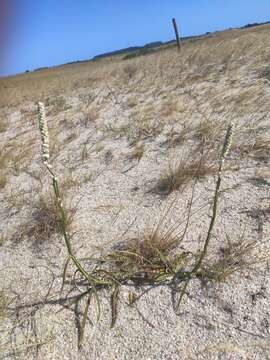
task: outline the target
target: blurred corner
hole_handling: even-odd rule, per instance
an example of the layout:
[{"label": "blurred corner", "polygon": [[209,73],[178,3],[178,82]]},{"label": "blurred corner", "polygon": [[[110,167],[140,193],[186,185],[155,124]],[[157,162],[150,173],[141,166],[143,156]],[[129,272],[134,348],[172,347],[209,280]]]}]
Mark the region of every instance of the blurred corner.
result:
[{"label": "blurred corner", "polygon": [[15,0],[0,0],[0,73],[4,73],[6,65],[9,60],[8,57],[8,50],[14,34],[16,25],[16,19],[19,3],[19,1]]}]

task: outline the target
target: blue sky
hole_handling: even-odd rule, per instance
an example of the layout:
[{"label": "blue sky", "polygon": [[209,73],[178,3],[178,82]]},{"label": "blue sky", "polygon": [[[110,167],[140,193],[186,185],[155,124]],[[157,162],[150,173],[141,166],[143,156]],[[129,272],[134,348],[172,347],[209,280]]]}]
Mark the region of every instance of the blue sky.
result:
[{"label": "blue sky", "polygon": [[98,54],[130,46],[139,45],[158,40],[164,41],[172,39],[174,35],[171,23],[171,18],[176,17],[180,29],[180,33],[184,36],[205,33],[205,32],[240,26],[254,22],[270,21],[270,0],[130,0],[6,0],[0,0],[0,2],[9,1],[15,2],[9,21],[9,36],[4,49],[0,49],[2,56],[0,67],[0,76],[22,72],[40,67],[56,65],[71,61],[88,59]]}]

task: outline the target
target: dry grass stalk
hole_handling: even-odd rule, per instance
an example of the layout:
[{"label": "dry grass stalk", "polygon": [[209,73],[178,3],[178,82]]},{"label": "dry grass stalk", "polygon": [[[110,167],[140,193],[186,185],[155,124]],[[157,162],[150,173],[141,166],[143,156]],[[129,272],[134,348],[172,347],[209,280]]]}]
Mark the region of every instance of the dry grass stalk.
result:
[{"label": "dry grass stalk", "polygon": [[174,164],[169,164],[169,165],[165,173],[161,176],[156,185],[155,190],[156,191],[161,194],[168,194],[182,187],[195,178],[199,179],[209,175],[213,175],[217,173],[217,167],[209,157],[205,155],[201,159],[199,158],[196,159],[188,157],[187,158],[183,157]]},{"label": "dry grass stalk", "polygon": [[201,275],[205,278],[223,282],[230,276],[236,272],[242,271],[264,262],[268,260],[270,256],[269,253],[269,248],[261,254],[260,250],[262,243],[259,244],[255,241],[250,242],[246,243],[244,240],[244,233],[237,242],[231,242],[227,236],[227,246],[220,249],[220,255],[218,260],[216,256],[213,258],[209,257],[208,264],[202,268]]}]

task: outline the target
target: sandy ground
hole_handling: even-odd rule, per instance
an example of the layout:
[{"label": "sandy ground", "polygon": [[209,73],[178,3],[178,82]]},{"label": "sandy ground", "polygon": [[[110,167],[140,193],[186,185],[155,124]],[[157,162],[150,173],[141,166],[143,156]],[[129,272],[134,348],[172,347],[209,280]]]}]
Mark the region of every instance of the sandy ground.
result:
[{"label": "sandy ground", "polygon": [[[92,64],[68,66],[38,74],[29,74],[1,80],[7,90],[5,103],[1,108],[1,121],[7,125],[1,133],[1,156],[8,153],[7,160],[0,161],[2,174],[6,176],[6,183],[1,189],[0,227],[2,240],[0,250],[0,282],[1,296],[10,300],[5,315],[0,315],[0,359],[124,359],[133,360],[252,359],[261,360],[270,358],[270,305],[269,260],[257,264],[258,256],[269,256],[269,153],[270,102],[269,27],[262,27],[254,30],[221,34],[186,45],[181,56],[172,49],[127,61],[119,59]],[[235,244],[242,236],[244,243],[255,241],[256,247],[249,260],[255,264],[231,275],[224,282],[195,280],[191,282],[178,315],[174,312],[175,294],[170,285],[136,287],[131,282],[121,288],[116,325],[110,330],[110,293],[104,290],[101,296],[101,318],[97,322],[97,303],[92,303],[86,325],[83,347],[78,351],[79,324],[82,319],[84,300],[76,306],[68,304],[78,293],[73,284],[73,267],[69,268],[64,290],[60,294],[63,266],[67,253],[61,234],[55,234],[41,241],[37,235],[26,233],[27,224],[34,223],[39,194],[49,197],[50,180],[41,162],[36,100],[45,101],[51,138],[52,161],[64,189],[65,205],[76,208],[72,229],[72,242],[77,255],[81,257],[109,252],[115,245],[134,237],[141,237],[146,228],[158,222],[168,206],[173,203],[163,225],[183,224],[192,192],[193,179],[183,188],[168,194],[153,191],[158,180],[169,166],[190,153],[195,161],[199,125],[203,120],[215,130],[209,136],[216,159],[229,121],[233,120],[236,126],[233,148],[227,160],[228,169],[223,175],[218,215],[207,262],[219,258],[228,240]],[[196,185],[191,221],[182,248],[194,252],[202,248],[209,222],[216,179],[213,175],[200,178]],[[131,290],[142,297],[132,306],[128,306],[128,295]],[[139,140],[144,151],[140,160],[133,156]],[[173,141],[182,135],[180,142]]]}]

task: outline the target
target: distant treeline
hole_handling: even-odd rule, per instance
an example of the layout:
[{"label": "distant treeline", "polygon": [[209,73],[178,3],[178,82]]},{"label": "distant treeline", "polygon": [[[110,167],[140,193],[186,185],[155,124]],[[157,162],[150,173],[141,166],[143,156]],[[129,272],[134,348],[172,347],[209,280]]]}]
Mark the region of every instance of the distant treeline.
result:
[{"label": "distant treeline", "polygon": [[101,54],[96,56],[92,58],[92,60],[96,60],[101,58],[115,55],[119,55],[127,53],[144,49],[146,49],[163,45],[163,42],[161,41],[155,41],[157,42],[152,42],[147,44],[143,46],[138,46],[125,48],[118,50]]},{"label": "distant treeline", "polygon": [[258,23],[251,23],[246,25],[240,28],[243,29],[253,27],[263,25],[269,24],[270,22],[270,21],[266,21],[268,22]]},{"label": "distant treeline", "polygon": [[[166,42],[158,41],[152,42],[147,44],[143,46],[136,46],[125,48],[118,50],[109,52],[94,56],[92,59],[72,61],[62,65],[65,65],[78,63],[87,62],[92,60],[94,61],[103,58],[116,55],[126,54],[125,58],[128,59],[137,56],[143,55],[149,53],[154,52],[157,47],[171,44],[175,42],[175,40],[171,40]],[[180,38],[183,41],[193,39],[195,40],[205,36],[211,36],[212,32],[208,32],[201,35],[189,36]],[[261,25],[270,24],[270,21],[260,23],[253,23],[247,24],[237,29],[244,29]],[[43,67],[33,70],[36,71],[43,70],[49,67]],[[29,70],[25,71],[29,73]]]}]

